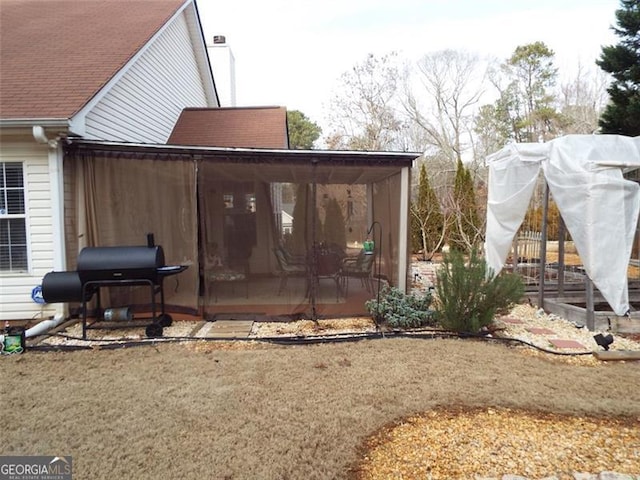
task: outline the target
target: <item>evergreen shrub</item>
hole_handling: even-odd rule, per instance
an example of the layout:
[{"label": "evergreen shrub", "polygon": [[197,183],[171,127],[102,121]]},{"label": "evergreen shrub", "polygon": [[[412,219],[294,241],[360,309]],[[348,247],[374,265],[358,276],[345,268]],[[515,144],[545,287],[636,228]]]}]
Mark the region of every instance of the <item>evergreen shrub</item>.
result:
[{"label": "evergreen shrub", "polygon": [[434,312],[429,309],[432,300],[432,296],[430,292],[423,294],[407,294],[396,288],[385,285],[380,292],[380,300],[379,305],[377,298],[372,299],[365,302],[365,306],[374,319],[378,322],[393,328],[412,328],[426,326],[435,326]]},{"label": "evergreen shrub", "polygon": [[510,307],[521,299],[524,293],[524,286],[520,276],[504,273],[496,277],[484,260],[478,254],[476,250],[472,251],[467,263],[463,254],[455,249],[443,256],[443,263],[437,274],[436,294],[437,298],[435,316],[440,326],[447,330],[462,333],[479,333],[482,328],[491,324],[496,313],[505,313]]}]

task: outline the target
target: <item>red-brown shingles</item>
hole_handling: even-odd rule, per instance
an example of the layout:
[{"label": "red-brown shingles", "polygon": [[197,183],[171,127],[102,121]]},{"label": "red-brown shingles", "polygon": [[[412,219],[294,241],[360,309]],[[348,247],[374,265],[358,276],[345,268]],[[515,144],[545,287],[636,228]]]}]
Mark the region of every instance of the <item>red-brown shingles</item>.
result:
[{"label": "red-brown shingles", "polygon": [[286,116],[286,109],[282,107],[246,107],[244,108],[219,108],[215,109],[199,108],[190,108],[183,110],[167,142],[168,144],[181,145],[220,147],[251,148],[288,148]]},{"label": "red-brown shingles", "polygon": [[70,118],[84,106],[150,39],[176,12],[186,0],[0,0],[0,117],[4,119]]}]

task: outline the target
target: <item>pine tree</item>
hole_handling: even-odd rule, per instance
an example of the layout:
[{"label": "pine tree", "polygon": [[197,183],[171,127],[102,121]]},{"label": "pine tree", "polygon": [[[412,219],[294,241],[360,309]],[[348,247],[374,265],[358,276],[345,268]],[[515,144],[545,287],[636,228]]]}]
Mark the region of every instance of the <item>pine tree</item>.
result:
[{"label": "pine tree", "polygon": [[287,111],[287,125],[289,137],[289,149],[314,149],[314,143],[320,136],[322,129],[316,123],[312,121],[303,113],[297,110]]},{"label": "pine tree", "polygon": [[621,8],[616,11],[617,27],[612,27],[616,34],[621,39],[617,45],[603,47],[600,59],[595,62],[603,70],[611,74],[614,79],[608,90],[610,97],[610,102],[605,109],[600,119],[599,124],[603,133],[617,134],[633,136],[640,136],[640,0],[621,0]]},{"label": "pine tree", "polygon": [[475,190],[471,172],[464,165],[461,160],[458,160],[454,185],[453,196],[452,214],[449,220],[449,243],[451,247],[464,252],[470,252],[477,242],[480,237],[480,231],[481,227],[475,195]]},{"label": "pine tree", "polygon": [[329,245],[335,245],[339,247],[343,250],[346,248],[346,225],[344,217],[338,201],[334,198],[330,198],[327,204],[324,226],[324,241]]},{"label": "pine tree", "polygon": [[322,228],[322,224],[317,209],[315,216],[316,221],[315,228],[315,239],[314,236],[314,230],[312,227],[312,202],[311,189],[308,184],[300,184],[297,189],[292,222],[292,239],[293,249],[295,254],[306,254],[308,250],[313,244],[313,242],[319,242],[323,239]]},{"label": "pine tree", "polygon": [[423,260],[429,260],[442,243],[444,231],[444,218],[437,198],[435,192],[431,186],[428,178],[425,164],[423,163],[420,168],[418,189],[416,198],[411,207],[411,216],[412,244],[414,251],[422,250],[422,256]]}]

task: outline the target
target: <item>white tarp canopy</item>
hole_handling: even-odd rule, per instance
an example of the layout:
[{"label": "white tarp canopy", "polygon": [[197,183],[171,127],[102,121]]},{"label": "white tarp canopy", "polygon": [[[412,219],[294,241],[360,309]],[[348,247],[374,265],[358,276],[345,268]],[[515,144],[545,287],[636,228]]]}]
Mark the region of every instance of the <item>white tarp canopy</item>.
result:
[{"label": "white tarp canopy", "polygon": [[544,143],[511,144],[486,158],[489,169],[489,179],[485,249],[487,263],[496,274],[500,272],[509,253],[513,239],[524,218],[541,168],[551,192],[583,263],[587,273],[617,315],[625,315],[629,310],[627,270],[640,209],[640,185],[623,178],[623,169],[640,168],[640,137],[628,137],[616,135],[569,135]]}]

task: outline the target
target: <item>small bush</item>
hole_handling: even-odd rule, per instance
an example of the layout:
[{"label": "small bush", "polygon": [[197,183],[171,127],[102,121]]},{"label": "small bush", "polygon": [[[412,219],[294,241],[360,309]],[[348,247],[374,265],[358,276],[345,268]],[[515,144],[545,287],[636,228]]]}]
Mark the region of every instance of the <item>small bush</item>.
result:
[{"label": "small bush", "polygon": [[393,328],[411,328],[431,325],[435,325],[434,312],[429,309],[432,298],[431,293],[427,293],[423,295],[407,294],[394,287],[390,287],[386,284],[380,292],[380,300],[379,305],[377,299],[372,299],[365,302],[365,306],[374,319],[378,323],[383,323]]},{"label": "small bush", "polygon": [[521,299],[524,293],[524,287],[521,279],[517,275],[507,274],[496,276],[491,272],[486,263],[474,250],[471,254],[467,265],[462,253],[455,250],[443,257],[443,263],[437,274],[436,292],[437,296],[436,317],[439,324],[445,329],[461,333],[478,333],[482,328],[491,324],[496,313],[502,313]]}]

